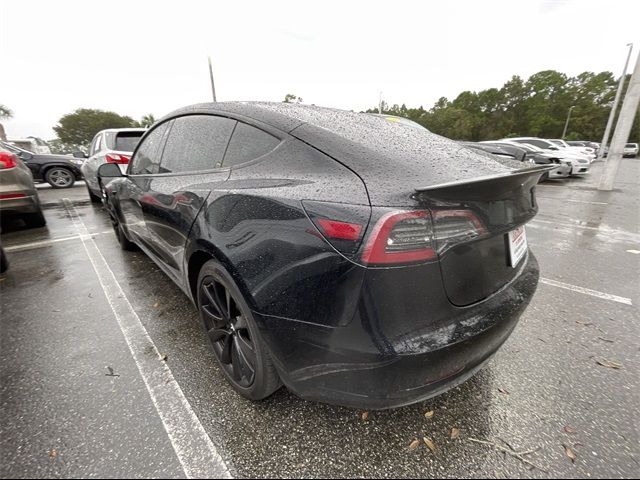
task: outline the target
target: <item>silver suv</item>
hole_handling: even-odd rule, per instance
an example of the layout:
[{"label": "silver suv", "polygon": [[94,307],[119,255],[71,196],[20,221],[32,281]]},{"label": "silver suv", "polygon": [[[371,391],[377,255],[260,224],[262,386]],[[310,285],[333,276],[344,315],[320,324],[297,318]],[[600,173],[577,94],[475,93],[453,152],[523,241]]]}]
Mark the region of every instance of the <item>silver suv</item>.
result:
[{"label": "silver suv", "polygon": [[87,159],[83,164],[81,168],[87,187],[90,198],[92,202],[97,203],[101,202],[102,194],[97,179],[97,170],[102,164],[109,163],[116,163],[124,174],[126,172],[130,158],[139,141],[146,131],[144,128],[123,128],[121,129],[109,129],[98,132],[94,138],[91,144]]}]

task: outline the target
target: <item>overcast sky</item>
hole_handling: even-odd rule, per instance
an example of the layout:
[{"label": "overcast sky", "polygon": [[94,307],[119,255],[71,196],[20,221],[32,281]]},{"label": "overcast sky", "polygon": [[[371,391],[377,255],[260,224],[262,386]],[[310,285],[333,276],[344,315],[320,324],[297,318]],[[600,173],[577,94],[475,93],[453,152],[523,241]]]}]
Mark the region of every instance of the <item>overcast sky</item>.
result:
[{"label": "overcast sky", "polygon": [[211,99],[206,55],[213,59],[218,100],[258,100],[281,101],[288,92],[303,97],[305,103],[359,110],[377,105],[380,90],[386,102],[429,107],[441,96],[454,97],[462,91],[498,87],[515,74],[526,77],[540,70],[553,69],[572,75],[588,70],[621,72],[629,41],[640,47],[640,0],[577,0],[365,1],[231,1],[223,2],[182,0],[176,2],[3,0],[0,4],[0,23],[2,71],[0,78],[0,103],[12,108],[15,118],[5,123],[8,138],[35,135],[48,140],[55,137],[52,128],[61,116],[81,107],[111,110],[137,119],[150,112],[158,118],[178,107]]}]

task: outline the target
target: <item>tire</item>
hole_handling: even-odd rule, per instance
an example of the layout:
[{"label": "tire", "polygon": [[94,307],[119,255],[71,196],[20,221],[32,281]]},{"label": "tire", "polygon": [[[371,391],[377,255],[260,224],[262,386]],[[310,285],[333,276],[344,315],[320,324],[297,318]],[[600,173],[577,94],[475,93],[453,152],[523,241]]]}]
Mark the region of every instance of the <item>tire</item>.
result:
[{"label": "tire", "polygon": [[125,251],[134,251],[138,250],[138,246],[134,243],[129,240],[126,236],[119,221],[112,219],[112,223],[114,230],[115,234],[121,249]]},{"label": "tire", "polygon": [[[198,276],[197,303],[201,322],[215,358],[226,379],[238,393],[249,400],[258,401],[267,398],[281,387],[281,382],[267,348],[259,336],[258,329],[250,309],[238,287],[231,276],[221,264],[214,260],[210,260],[203,265]],[[217,303],[222,299],[221,306]]]},{"label": "tire", "polygon": [[28,228],[41,228],[46,226],[46,220],[41,210],[36,211],[38,212],[23,215],[22,217]]},{"label": "tire", "polygon": [[66,168],[62,167],[52,167],[46,171],[45,176],[45,181],[51,185],[55,189],[72,188],[75,182],[75,177],[74,173],[70,170]]},{"label": "tire", "polygon": [[3,248],[0,245],[0,273],[3,273],[7,271],[9,267],[9,263]]},{"label": "tire", "polygon": [[102,199],[103,198],[99,197],[92,192],[88,185],[87,186],[87,191],[90,199],[92,203],[99,204],[100,204],[102,203]]}]

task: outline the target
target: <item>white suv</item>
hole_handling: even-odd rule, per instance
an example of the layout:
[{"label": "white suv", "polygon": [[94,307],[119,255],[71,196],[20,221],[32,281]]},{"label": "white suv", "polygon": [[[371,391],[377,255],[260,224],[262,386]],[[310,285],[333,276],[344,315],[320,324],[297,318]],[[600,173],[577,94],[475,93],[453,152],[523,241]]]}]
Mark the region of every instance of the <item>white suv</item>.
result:
[{"label": "white suv", "polygon": [[109,129],[98,132],[92,141],[87,160],[82,164],[81,168],[87,187],[90,199],[95,203],[101,202],[102,196],[97,180],[97,171],[100,166],[105,163],[116,163],[124,174],[126,172],[130,158],[138,143],[146,131],[144,128],[123,128],[121,129]]},{"label": "white suv", "polygon": [[624,148],[623,152],[623,156],[625,157],[629,156],[630,157],[634,157],[634,158],[638,155],[639,151],[639,144],[637,143],[627,143]]}]

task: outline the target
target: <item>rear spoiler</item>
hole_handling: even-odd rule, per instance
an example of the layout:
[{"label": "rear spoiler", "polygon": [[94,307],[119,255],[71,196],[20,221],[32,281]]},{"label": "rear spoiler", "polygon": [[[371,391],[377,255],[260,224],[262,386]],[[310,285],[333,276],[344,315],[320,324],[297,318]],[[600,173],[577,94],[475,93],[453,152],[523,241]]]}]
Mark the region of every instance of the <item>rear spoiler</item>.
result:
[{"label": "rear spoiler", "polygon": [[506,191],[510,191],[520,187],[526,183],[533,185],[537,184],[540,178],[545,173],[557,167],[555,164],[554,166],[537,166],[514,170],[509,172],[466,179],[458,181],[450,182],[428,186],[415,188],[415,192],[420,196],[433,197],[447,197],[451,195],[456,195],[461,200],[460,194],[469,198],[474,197],[497,196],[502,192]]}]

